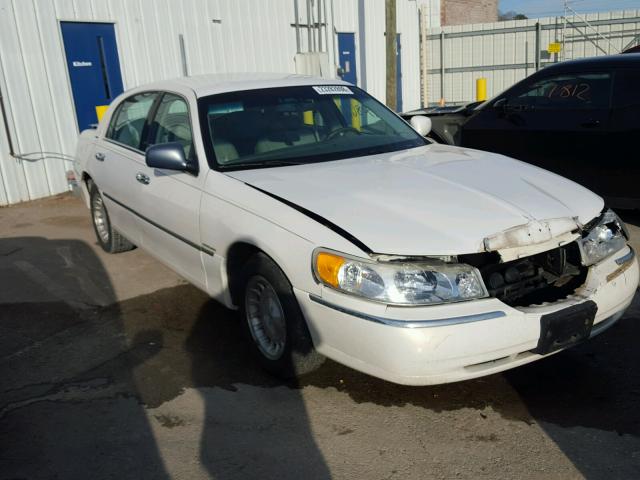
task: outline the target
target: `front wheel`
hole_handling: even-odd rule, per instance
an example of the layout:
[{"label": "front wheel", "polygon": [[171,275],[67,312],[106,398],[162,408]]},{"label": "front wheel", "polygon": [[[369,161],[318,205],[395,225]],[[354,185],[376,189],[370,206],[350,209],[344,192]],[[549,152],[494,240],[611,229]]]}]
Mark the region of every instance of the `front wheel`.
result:
[{"label": "front wheel", "polygon": [[259,253],[250,259],[244,267],[243,277],[244,291],[241,308],[242,318],[246,333],[253,347],[254,353],[263,367],[273,374],[282,378],[289,378],[308,373],[320,367],[326,358],[315,351],[306,323],[288,280],[280,268],[265,254]]},{"label": "front wheel", "polygon": [[131,250],[136,247],[111,226],[111,224],[108,212],[103,199],[98,189],[95,184],[91,184],[90,195],[90,202],[92,221],[97,239],[102,249],[109,253],[117,253]]}]

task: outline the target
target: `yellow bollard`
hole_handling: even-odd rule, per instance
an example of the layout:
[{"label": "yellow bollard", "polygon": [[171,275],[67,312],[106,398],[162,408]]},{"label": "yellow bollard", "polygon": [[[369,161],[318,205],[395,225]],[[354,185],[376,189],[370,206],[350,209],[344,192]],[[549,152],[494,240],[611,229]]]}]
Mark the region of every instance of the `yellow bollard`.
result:
[{"label": "yellow bollard", "polygon": [[477,79],[476,80],[476,101],[486,101],[487,97],[487,82],[486,78],[479,78]]},{"label": "yellow bollard", "polygon": [[100,106],[95,106],[95,109],[98,121],[99,122],[104,114],[107,110],[109,106],[110,105],[98,105]]},{"label": "yellow bollard", "polygon": [[303,123],[306,125],[314,125],[314,113],[312,110],[308,110],[303,112]]},{"label": "yellow bollard", "polygon": [[361,109],[361,105],[357,100],[351,99],[351,126],[360,132],[362,126]]}]

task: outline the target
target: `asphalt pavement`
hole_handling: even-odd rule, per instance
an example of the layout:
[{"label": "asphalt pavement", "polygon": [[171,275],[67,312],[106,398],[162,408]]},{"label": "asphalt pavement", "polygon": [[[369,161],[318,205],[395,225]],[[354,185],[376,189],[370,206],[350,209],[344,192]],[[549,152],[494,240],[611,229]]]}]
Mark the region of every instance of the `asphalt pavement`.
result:
[{"label": "asphalt pavement", "polygon": [[[530,365],[476,380],[432,387],[406,387],[384,382],[331,362],[294,383],[283,383],[260,371],[245,344],[236,314],[218,305],[139,249],[117,255],[104,254],[96,243],[86,208],[79,199],[67,195],[0,209],[0,479],[354,479],[427,479],[431,478],[506,479],[640,479],[640,303],[637,298],[618,325],[589,342]],[[626,213],[636,248],[640,252],[640,214]]]}]

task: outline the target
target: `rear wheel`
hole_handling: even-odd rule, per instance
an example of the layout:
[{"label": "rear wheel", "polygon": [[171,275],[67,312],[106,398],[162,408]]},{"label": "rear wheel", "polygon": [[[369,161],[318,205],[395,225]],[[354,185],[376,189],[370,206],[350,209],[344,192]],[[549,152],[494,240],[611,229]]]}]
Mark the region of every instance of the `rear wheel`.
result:
[{"label": "rear wheel", "polygon": [[326,358],[315,351],[306,323],[288,280],[280,268],[266,254],[258,253],[251,258],[244,267],[243,276],[244,289],[241,307],[242,318],[246,334],[251,343],[255,355],[262,366],[271,373],[282,378],[289,378],[311,372],[321,366]]},{"label": "rear wheel", "polygon": [[116,230],[112,227],[106,206],[102,197],[96,186],[92,182],[90,190],[90,202],[92,221],[97,239],[103,250],[110,253],[117,253],[127,251],[136,247],[124,237]]}]

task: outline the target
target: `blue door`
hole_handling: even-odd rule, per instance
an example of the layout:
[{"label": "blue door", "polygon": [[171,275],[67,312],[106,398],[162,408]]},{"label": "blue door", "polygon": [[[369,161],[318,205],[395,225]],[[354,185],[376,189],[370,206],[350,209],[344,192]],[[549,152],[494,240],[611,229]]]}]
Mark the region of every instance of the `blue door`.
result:
[{"label": "blue door", "polygon": [[340,69],[339,76],[345,81],[357,85],[356,62],[355,39],[355,33],[338,33],[338,46],[339,54],[338,58]]},{"label": "blue door", "polygon": [[396,112],[402,112],[403,105],[402,104],[402,73],[401,50],[401,38],[400,34],[397,34],[396,39]]},{"label": "blue door", "polygon": [[78,124],[80,131],[89,128],[97,123],[98,119],[96,107],[109,105],[113,99],[123,91],[123,87],[114,29],[114,24],[99,23],[61,22],[61,27],[67,63]]}]

